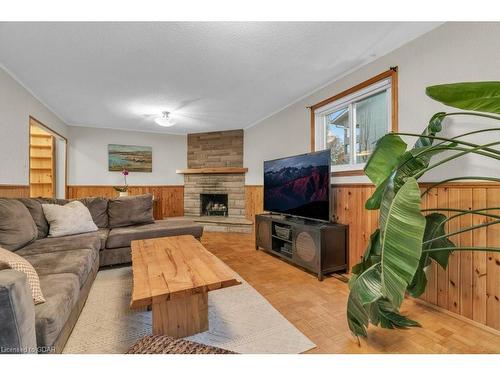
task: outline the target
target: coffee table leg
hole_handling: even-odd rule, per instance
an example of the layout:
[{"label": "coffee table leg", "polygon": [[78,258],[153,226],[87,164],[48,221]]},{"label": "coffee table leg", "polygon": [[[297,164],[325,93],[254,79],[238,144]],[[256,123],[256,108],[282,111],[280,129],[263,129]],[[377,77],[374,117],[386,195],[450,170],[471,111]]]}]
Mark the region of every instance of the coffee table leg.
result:
[{"label": "coffee table leg", "polygon": [[177,338],[185,337],[208,330],[208,293],[199,293],[197,294],[189,295],[183,298],[175,298],[171,300],[158,300],[153,302],[152,310],[153,320],[153,334],[158,334],[171,336]]}]

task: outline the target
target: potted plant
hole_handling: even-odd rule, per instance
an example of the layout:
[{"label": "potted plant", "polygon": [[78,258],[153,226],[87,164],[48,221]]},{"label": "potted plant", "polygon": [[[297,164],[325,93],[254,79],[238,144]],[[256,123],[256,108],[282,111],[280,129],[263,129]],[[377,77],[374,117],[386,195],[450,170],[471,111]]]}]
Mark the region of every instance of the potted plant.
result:
[{"label": "potted plant", "polygon": [[[500,151],[494,147],[500,145],[498,138],[493,138],[485,144],[477,144],[466,140],[467,136],[485,133],[493,135],[500,131],[500,127],[473,130],[451,138],[439,136],[446,118],[461,116],[478,117],[500,120],[499,116],[490,113],[500,114],[500,82],[472,82],[432,86],[425,89],[428,96],[446,105],[468,111],[467,112],[437,113],[432,117],[422,134],[406,133],[390,133],[379,139],[373,152],[365,167],[365,173],[376,186],[374,194],[367,200],[365,208],[371,210],[379,209],[379,226],[372,235],[362,260],[352,268],[352,276],[349,282],[350,290],[347,307],[347,317],[350,330],[356,336],[367,336],[367,329],[370,323],[385,328],[405,328],[419,325],[419,323],[401,315],[399,310],[406,293],[416,298],[425,291],[427,281],[426,270],[433,261],[446,270],[450,254],[455,251],[477,251],[500,252],[500,247],[456,246],[448,237],[480,228],[500,224],[500,215],[492,213],[500,207],[486,207],[479,209],[443,208],[438,207],[421,210],[421,199],[433,188],[441,184],[461,180],[485,180],[499,182],[499,178],[479,176],[459,176],[434,183],[426,189],[422,189],[417,182],[426,172],[468,154],[474,154],[500,161]],[[446,233],[446,223],[464,215],[479,215],[488,218],[484,223],[459,229],[450,233]],[[401,136],[418,138],[410,150]],[[443,157],[436,161],[431,160],[439,153]]]},{"label": "potted plant", "polygon": [[124,185],[122,186],[114,186],[114,188],[119,194],[119,196],[128,196],[128,192],[127,177],[129,173],[129,171],[125,168],[122,169],[121,174],[123,175],[124,181]]}]

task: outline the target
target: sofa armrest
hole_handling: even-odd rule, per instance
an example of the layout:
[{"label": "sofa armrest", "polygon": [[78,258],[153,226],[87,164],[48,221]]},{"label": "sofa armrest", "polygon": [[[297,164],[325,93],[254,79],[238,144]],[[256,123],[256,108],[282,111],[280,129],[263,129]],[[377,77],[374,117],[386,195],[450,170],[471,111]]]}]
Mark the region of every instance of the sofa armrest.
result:
[{"label": "sofa armrest", "polygon": [[32,295],[29,289],[26,276],[24,273],[10,269],[0,270],[0,354],[23,353],[30,354],[37,353],[35,326],[35,310]]}]

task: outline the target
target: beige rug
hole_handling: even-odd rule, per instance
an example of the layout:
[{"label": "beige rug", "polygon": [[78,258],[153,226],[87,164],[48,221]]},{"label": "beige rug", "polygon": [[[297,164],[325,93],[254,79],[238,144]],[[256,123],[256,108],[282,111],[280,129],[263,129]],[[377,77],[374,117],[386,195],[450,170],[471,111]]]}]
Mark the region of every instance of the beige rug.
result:
[{"label": "beige rug", "polygon": [[[214,291],[209,293],[209,331],[186,338],[197,342],[222,348],[241,353],[278,353],[297,354],[311,349],[316,346],[282,315],[261,295],[237,274],[236,279],[243,281],[241,285]],[[85,306],[63,352],[68,353],[124,353],[136,340],[151,333],[151,312],[133,312],[129,308],[132,279],[131,267],[109,269],[99,272],[91,290]]]}]

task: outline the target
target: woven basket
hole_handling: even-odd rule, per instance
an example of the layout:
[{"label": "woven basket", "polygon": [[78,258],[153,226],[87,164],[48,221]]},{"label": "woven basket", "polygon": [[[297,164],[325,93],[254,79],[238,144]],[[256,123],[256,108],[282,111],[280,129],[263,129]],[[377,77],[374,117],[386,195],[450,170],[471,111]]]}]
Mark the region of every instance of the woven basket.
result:
[{"label": "woven basket", "polygon": [[149,335],[139,340],[130,348],[126,354],[236,354],[234,352],[219,348],[197,343],[182,339],[176,339],[168,336],[158,335]]}]

